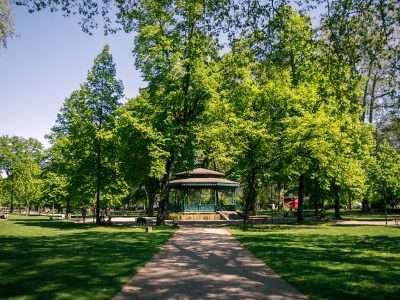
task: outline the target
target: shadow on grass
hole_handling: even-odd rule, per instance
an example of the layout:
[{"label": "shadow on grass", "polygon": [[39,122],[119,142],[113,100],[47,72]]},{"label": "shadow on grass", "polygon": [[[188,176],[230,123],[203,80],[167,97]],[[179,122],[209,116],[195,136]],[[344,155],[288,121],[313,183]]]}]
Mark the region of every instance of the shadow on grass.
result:
[{"label": "shadow on grass", "polygon": [[398,228],[396,229],[400,228],[400,226],[395,226],[391,224],[385,225],[384,220],[382,224],[375,225],[367,224],[359,224],[361,223],[353,224],[342,224],[338,223],[334,224],[331,224],[331,226],[338,227],[370,227],[372,226],[383,227]]},{"label": "shadow on grass", "polygon": [[262,225],[249,225],[231,226],[231,228],[235,229],[239,229],[243,231],[254,232],[278,231],[286,230],[301,229],[310,230],[319,228],[321,227],[315,224],[310,225],[286,224],[275,225],[273,224],[264,224]]},{"label": "shadow on grass", "polygon": [[[40,237],[17,237],[9,236],[0,238],[0,267],[1,271],[0,290],[0,298],[9,298],[20,297],[26,299],[109,299],[120,290],[121,286],[136,269],[152,257],[163,243],[167,241],[171,234],[171,231],[154,232],[149,234],[132,231],[115,229],[108,232],[91,231]],[[47,226],[63,229],[70,226],[75,229],[86,228],[84,224],[76,224],[65,222],[48,222]],[[37,222],[35,226],[43,222]]]},{"label": "shadow on grass", "polygon": [[[93,223],[77,223],[70,221],[56,221],[58,220],[52,221],[47,220],[41,221],[36,221],[32,220],[24,221],[17,220],[19,221],[14,221],[15,224],[20,225],[32,227],[37,227],[53,229],[68,230],[76,230],[96,228],[112,228],[116,229],[141,228],[143,229],[147,226],[139,226],[135,223],[114,223],[111,225],[97,225]],[[177,228],[173,226],[163,225],[161,226],[151,226],[154,228],[163,230],[164,229],[170,230],[172,228]]]},{"label": "shadow on grass", "polygon": [[363,227],[359,227],[359,235],[347,235],[344,228],[337,228],[333,230],[343,230],[343,234],[324,235],[323,228],[318,234],[314,232],[307,232],[297,235],[295,229],[291,232],[281,231],[282,228],[263,233],[257,232],[253,234],[237,232],[235,234],[239,241],[301,291],[315,299],[399,299],[400,291],[400,236],[396,234],[386,235],[363,235]]},{"label": "shadow on grass", "polygon": [[67,230],[71,230],[95,228],[96,226],[95,224],[91,223],[76,223],[69,221],[61,221],[53,220],[55,221],[43,220],[17,220],[16,219],[15,224],[19,225],[40,227],[56,229]]}]

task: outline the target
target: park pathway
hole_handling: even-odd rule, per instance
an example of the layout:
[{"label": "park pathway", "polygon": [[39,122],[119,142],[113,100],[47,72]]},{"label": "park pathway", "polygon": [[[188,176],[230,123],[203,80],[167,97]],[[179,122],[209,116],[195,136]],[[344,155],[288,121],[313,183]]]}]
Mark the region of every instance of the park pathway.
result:
[{"label": "park pathway", "polygon": [[175,234],[156,256],[142,268],[136,274],[113,299],[117,300],[138,299],[175,299],[179,300],[216,299],[226,300],[237,299],[305,299],[307,298],[281,278],[262,262],[241,246],[239,242],[233,238],[229,232],[222,228],[209,228],[187,227],[178,230]]}]

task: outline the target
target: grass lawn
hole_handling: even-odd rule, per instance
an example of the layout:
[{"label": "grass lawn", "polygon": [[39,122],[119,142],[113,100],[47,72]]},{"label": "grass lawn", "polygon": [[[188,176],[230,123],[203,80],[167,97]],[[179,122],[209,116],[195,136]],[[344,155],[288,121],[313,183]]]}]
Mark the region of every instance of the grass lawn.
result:
[{"label": "grass lawn", "polygon": [[144,229],[131,227],[97,227],[90,225],[59,221],[50,221],[46,218],[38,217],[19,217],[11,216],[9,221],[0,221],[0,299],[109,299],[120,290],[121,286],[135,271],[139,267],[149,260],[169,238],[175,230],[166,228],[154,230],[150,233],[145,233]]},{"label": "grass lawn", "polygon": [[[359,210],[355,210],[351,211],[345,211],[341,213],[343,219],[357,220],[364,221],[385,221],[385,216],[384,212],[378,212],[366,213]],[[399,219],[400,217],[399,215],[394,213],[388,212],[387,218],[389,222],[390,221],[395,219]],[[332,211],[331,216],[333,217],[334,213]]]},{"label": "grass lawn", "polygon": [[[354,209],[350,211],[342,209],[341,212],[341,217],[345,220],[373,221],[385,221],[385,216],[384,212],[364,212],[358,209]],[[400,219],[400,213],[394,213],[389,210],[387,217],[388,221],[391,221],[395,219]],[[303,209],[303,213],[305,217],[314,217],[315,213],[314,209]],[[256,215],[262,215],[271,216],[271,210],[259,210]],[[326,216],[331,219],[335,218],[334,217],[334,210],[329,208],[326,212]],[[279,217],[283,217],[283,212],[279,211],[275,212],[274,216]],[[291,216],[294,217],[296,216],[296,212],[292,212]]]},{"label": "grass lawn", "polygon": [[283,226],[275,225],[260,225],[246,229],[234,228],[231,231],[241,243],[273,269],[301,291],[312,299],[400,299],[400,227],[368,226],[312,225],[305,226],[289,225]]}]

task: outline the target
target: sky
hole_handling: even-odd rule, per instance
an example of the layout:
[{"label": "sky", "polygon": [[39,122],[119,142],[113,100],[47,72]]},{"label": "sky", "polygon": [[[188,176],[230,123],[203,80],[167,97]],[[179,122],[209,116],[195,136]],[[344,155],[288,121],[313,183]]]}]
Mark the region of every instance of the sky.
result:
[{"label": "sky", "polygon": [[145,85],[141,78],[140,72],[135,69],[132,51],[134,43],[134,34],[119,33],[114,35],[104,36],[103,31],[100,29],[91,36],[82,32],[78,22],[78,18],[72,17],[65,18],[59,13],[42,12],[33,14],[29,14],[24,8],[13,6],[17,37],[10,39],[6,48],[0,48],[0,135],[14,135],[37,138],[48,147],[48,144],[44,137],[55,123],[56,117],[65,99],[85,81],[87,73],[93,64],[94,58],[102,49],[105,44],[109,44],[117,70],[117,77],[123,81],[125,88],[125,98],[129,98],[137,95],[140,87]]}]

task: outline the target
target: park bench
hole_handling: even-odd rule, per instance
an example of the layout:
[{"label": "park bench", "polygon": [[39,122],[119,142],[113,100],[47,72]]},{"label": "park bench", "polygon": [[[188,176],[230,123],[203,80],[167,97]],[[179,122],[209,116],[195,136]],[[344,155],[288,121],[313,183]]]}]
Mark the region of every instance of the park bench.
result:
[{"label": "park bench", "polygon": [[65,214],[50,214],[48,215],[50,220],[56,219],[60,220],[58,219],[63,219],[65,218]]},{"label": "park bench", "polygon": [[250,224],[264,224],[268,222],[271,218],[268,216],[264,216],[258,215],[260,216],[250,216],[249,218]]},{"label": "park bench", "polygon": [[138,217],[136,220],[137,225],[142,226],[152,226],[156,225],[156,218],[152,217]]}]

